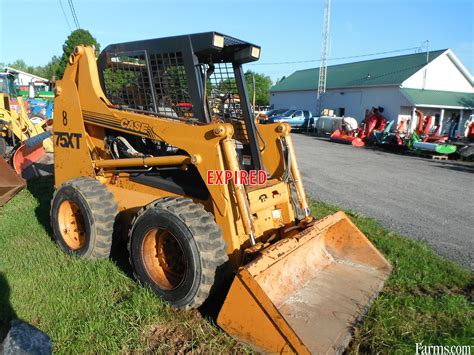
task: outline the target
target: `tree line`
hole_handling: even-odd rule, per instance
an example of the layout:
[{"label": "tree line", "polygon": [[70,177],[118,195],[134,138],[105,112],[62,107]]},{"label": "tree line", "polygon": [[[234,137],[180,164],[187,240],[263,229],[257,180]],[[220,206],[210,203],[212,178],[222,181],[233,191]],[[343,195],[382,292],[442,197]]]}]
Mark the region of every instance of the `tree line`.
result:
[{"label": "tree line", "polygon": [[[82,44],[95,47],[96,55],[100,54],[100,45],[88,30],[83,29],[79,29],[74,31],[68,36],[63,45],[61,55],[54,55],[46,65],[42,66],[38,66],[28,65],[24,60],[19,59],[11,63],[0,63],[0,68],[6,66],[54,81],[61,79],[63,75],[68,62],[69,56],[77,45]],[[269,90],[273,83],[270,77],[264,74],[254,72],[248,69],[245,73],[250,99],[252,100],[253,94],[253,80],[255,83],[255,103],[260,106],[269,105],[270,101],[270,97]],[[116,84],[120,84],[123,80],[119,80]]]},{"label": "tree line", "polygon": [[62,47],[63,51],[61,55],[54,55],[46,65],[42,66],[35,66],[27,64],[23,59],[18,59],[10,63],[0,63],[0,67],[6,66],[54,81],[62,78],[64,72],[67,65],[69,56],[77,45],[81,44],[95,46],[96,54],[100,53],[100,45],[97,40],[93,37],[89,31],[83,29],[79,29],[72,32],[67,38]]}]

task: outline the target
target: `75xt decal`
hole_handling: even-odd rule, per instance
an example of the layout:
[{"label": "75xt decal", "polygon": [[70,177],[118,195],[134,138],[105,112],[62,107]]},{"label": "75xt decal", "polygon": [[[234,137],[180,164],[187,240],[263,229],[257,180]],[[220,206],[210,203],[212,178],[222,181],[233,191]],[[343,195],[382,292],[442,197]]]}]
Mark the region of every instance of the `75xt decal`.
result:
[{"label": "75xt decal", "polygon": [[82,137],[81,133],[56,132],[55,132],[53,133],[56,137],[55,141],[55,145],[58,146],[65,148],[78,149],[80,149],[80,142]]}]

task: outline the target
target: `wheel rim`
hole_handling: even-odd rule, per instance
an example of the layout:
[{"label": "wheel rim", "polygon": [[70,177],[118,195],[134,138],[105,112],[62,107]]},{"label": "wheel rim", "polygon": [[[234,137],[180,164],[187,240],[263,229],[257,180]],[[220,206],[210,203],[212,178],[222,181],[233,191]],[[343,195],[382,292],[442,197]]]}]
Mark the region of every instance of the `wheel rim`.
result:
[{"label": "wheel rim", "polygon": [[84,246],[86,239],[84,219],[80,209],[77,204],[69,200],[65,200],[60,205],[58,213],[58,219],[59,227],[62,238],[69,248],[76,250]]},{"label": "wheel rim", "polygon": [[165,290],[172,290],[178,288],[184,280],[186,272],[186,264],[184,252],[178,240],[168,231],[158,228],[154,228],[145,234],[141,252],[146,272],[155,283],[161,288]]}]

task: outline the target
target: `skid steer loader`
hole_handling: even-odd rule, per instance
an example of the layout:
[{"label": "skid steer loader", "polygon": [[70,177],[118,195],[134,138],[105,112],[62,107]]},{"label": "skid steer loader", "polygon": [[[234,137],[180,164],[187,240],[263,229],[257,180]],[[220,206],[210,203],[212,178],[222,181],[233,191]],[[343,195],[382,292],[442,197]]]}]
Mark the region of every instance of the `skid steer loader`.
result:
[{"label": "skid steer loader", "polygon": [[9,159],[10,164],[17,173],[21,173],[25,169],[32,164],[40,160],[48,152],[52,153],[53,147],[53,143],[51,137],[51,133],[45,130],[46,121],[35,124],[30,120],[22,98],[18,93],[15,86],[15,76],[9,72],[0,73],[0,156]]},{"label": "skid steer loader", "polygon": [[126,227],[130,262],[137,279],[175,307],[183,309],[198,308],[212,295],[227,292],[216,321],[226,332],[264,352],[331,353],[343,351],[350,340],[353,325],[361,318],[382,287],[392,267],[342,211],[317,221],[311,215],[294,151],[289,126],[285,123],[256,125],[250,105],[242,65],[259,59],[261,47],[214,32],[204,33],[108,45],[96,60],[93,47],[77,46],[71,56],[62,80],[57,83],[54,116],[55,191],[51,208],[52,227],[56,241],[65,252],[92,259],[109,257],[113,233]]}]

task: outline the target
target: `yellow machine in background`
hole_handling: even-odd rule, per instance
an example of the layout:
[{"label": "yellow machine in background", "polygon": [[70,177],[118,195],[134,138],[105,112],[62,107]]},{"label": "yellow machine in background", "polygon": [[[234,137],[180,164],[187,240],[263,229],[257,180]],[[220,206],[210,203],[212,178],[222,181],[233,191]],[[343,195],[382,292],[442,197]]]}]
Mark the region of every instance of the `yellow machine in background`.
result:
[{"label": "yellow machine in background", "polygon": [[[286,123],[260,125],[255,123],[241,65],[259,59],[260,47],[214,32],[190,35],[110,45],[104,49],[97,61],[92,47],[77,46],[70,58],[63,79],[57,83],[54,118],[55,192],[51,209],[52,227],[57,244],[66,252],[90,259],[108,258],[113,238],[126,238],[132,266],[137,279],[175,307],[186,309],[199,307],[214,295],[227,292],[216,322],[228,333],[262,351],[310,353],[341,352],[350,341],[352,328],[382,288],[391,270],[389,263],[341,211],[318,221],[311,216],[291,139],[290,128]],[[266,178],[258,184],[248,184],[252,171]],[[217,109],[211,105],[219,99],[223,104]]]},{"label": "yellow machine in background", "polygon": [[18,95],[14,82],[15,78],[13,74],[9,73],[0,73],[0,156],[7,157],[11,157],[10,162],[18,173],[39,159],[43,156],[45,152],[52,152],[53,148],[53,143],[50,137],[51,133],[45,131],[46,122],[42,122],[35,125],[28,116],[22,97]]}]

